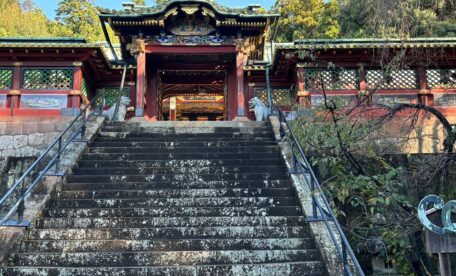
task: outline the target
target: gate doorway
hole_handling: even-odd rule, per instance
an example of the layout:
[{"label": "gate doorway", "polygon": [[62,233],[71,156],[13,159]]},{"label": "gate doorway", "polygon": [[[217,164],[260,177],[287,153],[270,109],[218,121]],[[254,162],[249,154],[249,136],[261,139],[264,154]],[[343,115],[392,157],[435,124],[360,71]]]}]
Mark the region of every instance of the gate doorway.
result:
[{"label": "gate doorway", "polygon": [[227,119],[227,71],[220,71],[158,70],[158,91],[159,113],[159,119],[167,121],[221,121]]}]

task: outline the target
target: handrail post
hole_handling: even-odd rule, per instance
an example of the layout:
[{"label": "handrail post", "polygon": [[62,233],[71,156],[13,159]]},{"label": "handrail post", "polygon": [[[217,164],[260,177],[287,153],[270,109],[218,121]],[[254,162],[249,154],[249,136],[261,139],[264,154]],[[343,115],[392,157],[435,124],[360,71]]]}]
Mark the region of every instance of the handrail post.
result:
[{"label": "handrail post", "polygon": [[[310,174],[311,182],[310,180],[311,185],[312,201],[312,208],[313,218],[316,219],[318,218],[317,209],[317,205],[315,197],[315,180]],[[321,214],[322,216],[325,214]]]},{"label": "handrail post", "polygon": [[55,172],[57,175],[59,170],[60,164],[60,160],[62,148],[62,137],[60,137],[58,141],[58,145],[56,163],[55,168]]},{"label": "handrail post", "polygon": [[24,194],[24,183],[26,178],[24,178],[21,183],[20,202],[17,210],[18,218],[18,223],[21,223],[23,219],[25,207],[24,199],[25,201]]},{"label": "handrail post", "polygon": [[350,271],[346,269],[349,269],[349,267],[347,255],[347,249],[345,243],[341,242],[342,246],[342,255],[344,270],[344,274],[346,275],[350,275]]},{"label": "handrail post", "polygon": [[81,128],[81,139],[84,139],[85,134],[86,130],[87,114],[87,109],[85,109],[83,110],[82,119],[82,124],[83,124]]}]

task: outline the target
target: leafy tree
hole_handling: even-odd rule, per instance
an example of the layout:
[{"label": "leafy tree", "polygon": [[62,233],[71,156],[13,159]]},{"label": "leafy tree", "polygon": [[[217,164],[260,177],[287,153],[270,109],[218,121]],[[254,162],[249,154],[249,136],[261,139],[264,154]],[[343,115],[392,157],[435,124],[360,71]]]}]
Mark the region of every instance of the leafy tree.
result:
[{"label": "leafy tree", "polygon": [[50,35],[47,29],[47,19],[42,11],[36,7],[31,1],[25,1],[22,3],[17,0],[0,0],[0,36],[30,37],[45,37]]},{"label": "leafy tree", "polygon": [[58,5],[56,16],[58,23],[65,25],[71,33],[71,36],[78,37],[85,37],[89,42],[104,41],[104,36],[98,17],[98,13],[93,0],[61,0]]},{"label": "leafy tree", "polygon": [[455,5],[454,1],[438,0],[386,0],[382,1],[370,0],[363,1],[351,0],[340,0],[340,4],[341,10],[339,20],[341,27],[341,34],[345,37],[399,37],[401,38],[431,36],[454,36],[456,33],[456,20]]},{"label": "leafy tree", "polygon": [[145,4],[145,0],[133,0],[131,1],[138,5],[144,6]]},{"label": "leafy tree", "polygon": [[307,1],[297,0],[277,0],[275,7],[282,16],[279,22],[277,41],[282,42],[289,42],[297,39],[314,38],[336,38],[339,34],[339,24],[337,21],[337,17],[339,10],[339,3],[335,0],[326,1],[322,0],[311,0]]}]

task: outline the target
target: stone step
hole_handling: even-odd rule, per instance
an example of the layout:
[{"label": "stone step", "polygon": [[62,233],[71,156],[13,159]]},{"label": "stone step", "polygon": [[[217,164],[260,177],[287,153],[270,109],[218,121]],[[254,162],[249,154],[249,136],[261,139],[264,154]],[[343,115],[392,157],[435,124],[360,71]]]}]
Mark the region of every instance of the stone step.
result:
[{"label": "stone step", "polygon": [[251,207],[249,206],[262,207],[289,206],[294,206],[298,205],[298,200],[294,197],[273,198],[267,197],[219,197],[215,198],[211,197],[205,198],[163,198],[141,199],[77,199],[73,200],[59,199],[55,199],[48,203],[48,208],[130,208],[165,207]]},{"label": "stone step", "polygon": [[90,228],[133,228],[168,227],[201,227],[208,226],[215,227],[224,226],[228,227],[233,226],[301,226],[305,224],[304,218],[299,216],[288,217],[280,216],[257,217],[251,216],[249,217],[157,217],[145,218],[137,217],[87,218],[42,218],[36,221],[35,227],[41,229],[60,229],[71,228],[75,229]]},{"label": "stone step", "polygon": [[275,166],[264,166],[260,167],[256,166],[230,166],[226,167],[218,166],[212,166],[208,167],[200,166],[173,166],[157,168],[155,167],[144,167],[122,168],[106,168],[102,167],[92,168],[73,168],[73,175],[131,175],[146,174],[146,175],[153,174],[219,174],[217,175],[236,173],[256,173],[260,172],[275,173],[283,173],[285,169],[284,165],[277,165]]},{"label": "stone step", "polygon": [[166,266],[199,265],[260,264],[282,262],[313,261],[317,261],[319,256],[316,250],[308,249],[300,249],[298,250],[254,250],[232,251],[228,250],[224,251],[172,251],[150,252],[117,252],[57,253],[44,253],[36,254],[20,253],[15,255],[13,261],[15,265],[42,266],[52,267],[65,266],[69,267],[116,266]]},{"label": "stone step", "polygon": [[281,157],[279,151],[268,153],[199,153],[179,153],[178,151],[175,153],[155,153],[151,152],[144,153],[85,153],[82,158],[84,160],[112,160],[116,161],[129,160],[178,160],[201,159],[206,159],[210,160],[217,159],[248,159],[254,162],[259,159],[272,159]]},{"label": "stone step", "polygon": [[21,245],[21,252],[25,253],[45,253],[96,252],[113,252],[158,251],[181,251],[204,250],[261,250],[314,249],[315,245],[311,238],[279,238],[275,239],[202,239],[180,240],[94,240],[72,241],[28,240],[24,241]]},{"label": "stone step", "polygon": [[171,160],[157,160],[151,161],[145,160],[141,161],[125,160],[118,160],[114,161],[104,160],[81,160],[77,163],[80,168],[85,167],[94,167],[98,168],[105,167],[152,167],[156,168],[165,167],[198,167],[221,166],[225,167],[229,166],[242,167],[247,166],[252,167],[275,166],[284,166],[283,160],[276,158],[271,159],[258,159],[252,162],[252,160],[238,159],[211,160],[203,159]]},{"label": "stone step", "polygon": [[[176,138],[186,138],[184,139],[193,138],[225,138],[223,137],[230,138],[235,138],[239,137],[240,138],[244,137],[248,138],[255,137],[269,137],[273,136],[273,131],[269,129],[265,131],[259,130],[254,129],[253,131],[249,132],[222,132],[216,133],[218,132],[212,133],[158,133],[143,131],[135,132],[131,132],[126,135],[126,137],[136,138],[134,137],[161,138],[167,137]],[[119,133],[114,131],[110,133]],[[100,132],[103,133],[107,133],[109,132]]]},{"label": "stone step", "polygon": [[176,137],[166,136],[161,138],[141,137],[132,138],[130,137],[117,137],[97,136],[94,141],[97,142],[142,142],[155,143],[159,142],[170,143],[172,142],[177,143],[184,142],[188,143],[203,142],[207,143],[228,142],[275,142],[275,137],[228,137],[218,137],[206,138],[194,137],[190,138]]},{"label": "stone step", "polygon": [[207,142],[209,141],[191,142],[180,141],[176,142],[136,142],[110,141],[108,142],[93,142],[90,147],[92,148],[103,147],[150,147],[154,148],[165,147],[171,147],[175,148],[186,147],[197,147],[201,148],[216,147],[238,147],[261,146],[269,146],[273,145],[275,146],[278,144],[274,141],[239,141],[235,142],[231,141],[223,141]]},{"label": "stone step", "polygon": [[166,207],[144,208],[104,208],[106,209],[96,208],[58,209],[51,209],[47,208],[43,210],[43,217],[48,218],[101,218],[124,217],[141,217],[145,218],[154,217],[199,217],[203,216],[228,217],[259,216],[302,216],[301,208],[298,206],[281,206],[279,207]]},{"label": "stone step", "polygon": [[252,189],[277,188],[291,188],[292,186],[290,180],[240,180],[232,181],[224,180],[222,181],[218,180],[216,181],[193,181],[189,182],[175,181],[164,181],[142,182],[116,182],[108,183],[90,182],[80,183],[76,182],[72,183],[67,183],[63,185],[63,190],[74,191],[88,191],[111,190],[145,190],[168,189],[225,189],[233,188]]},{"label": "stone step", "polygon": [[163,139],[183,139],[187,140],[192,139],[204,140],[223,139],[252,139],[265,138],[270,139],[274,138],[273,131],[261,131],[263,132],[247,133],[249,132],[227,133],[186,133],[182,134],[168,133],[170,134],[162,133],[134,132],[98,132],[99,137],[124,138],[132,138]]},{"label": "stone step", "polygon": [[206,127],[184,128],[177,129],[175,128],[152,128],[142,127],[138,125],[104,125],[101,130],[104,132],[121,132],[132,131],[136,132],[163,133],[169,134],[170,133],[221,133],[246,132],[254,132],[269,131],[271,130],[270,126],[246,127]]},{"label": "stone step", "polygon": [[194,181],[199,182],[226,180],[236,181],[237,180],[254,180],[258,181],[269,180],[285,180],[289,178],[287,172],[275,173],[269,173],[266,172],[262,173],[237,173],[215,174],[167,174],[121,175],[71,175],[67,177],[67,183],[101,183],[124,182],[139,182],[174,181],[178,181],[182,183],[186,183]]},{"label": "stone step", "polygon": [[174,153],[190,154],[199,153],[203,154],[210,153],[254,153],[258,154],[271,153],[278,153],[281,149],[275,145],[276,146],[260,146],[238,147],[176,147],[178,148],[170,147],[157,147],[159,148],[151,147],[103,147],[89,148],[88,152],[91,153],[163,153],[161,154]]},{"label": "stone step", "polygon": [[70,200],[75,199],[110,199],[114,198],[119,199],[126,199],[133,198],[140,199],[163,198],[174,198],[178,197],[183,198],[216,197],[249,197],[253,196],[266,197],[294,197],[294,192],[292,188],[268,188],[266,189],[167,189],[145,190],[104,190],[82,191],[63,191],[57,192],[57,198]]},{"label": "stone step", "polygon": [[27,236],[29,240],[111,240],[126,239],[130,240],[145,239],[200,239],[223,238],[229,239],[232,238],[236,239],[249,238],[297,238],[309,236],[307,229],[302,226],[286,227],[287,226],[275,227],[260,226],[256,227],[247,226],[233,227],[220,226],[222,227],[168,227],[134,228],[81,229],[30,229]]},{"label": "stone step", "polygon": [[270,276],[287,275],[294,276],[327,275],[323,264],[319,261],[310,261],[306,262],[301,261],[295,262],[264,264],[214,265],[166,266],[148,267],[144,266],[140,267],[110,267],[109,265],[101,267],[86,267],[82,268],[68,267],[61,267],[57,268],[53,267],[7,267],[4,275],[21,275],[25,276],[38,275],[65,275],[78,276],[82,275],[87,276],[110,275],[166,275],[181,276],[194,275],[201,276],[212,275],[235,276]]},{"label": "stone step", "polygon": [[146,128],[163,129],[176,129],[209,128],[214,128],[231,127],[252,128],[257,127],[270,126],[269,122],[263,121],[264,122],[248,121],[157,121],[151,122],[147,121],[142,118],[135,117],[130,121],[121,123],[125,125],[136,124],[138,123],[141,126]]}]

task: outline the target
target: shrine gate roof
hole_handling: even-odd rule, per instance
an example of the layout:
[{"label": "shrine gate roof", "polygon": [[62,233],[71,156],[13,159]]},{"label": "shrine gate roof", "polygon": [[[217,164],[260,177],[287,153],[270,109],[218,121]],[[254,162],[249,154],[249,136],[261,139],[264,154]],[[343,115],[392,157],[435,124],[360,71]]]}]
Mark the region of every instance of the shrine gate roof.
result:
[{"label": "shrine gate roof", "polygon": [[[333,40],[325,39],[319,39],[299,40],[292,43],[279,43],[275,45],[273,60],[273,71],[279,75],[286,75],[299,63],[303,63],[310,67],[317,66],[313,59],[317,58],[320,62],[319,66],[323,66],[321,61],[332,62],[339,62],[345,64],[345,66],[355,65],[360,62],[367,63],[374,66],[380,59],[381,53],[400,51],[407,51],[405,58],[410,60],[414,58],[414,62],[423,62],[430,57],[435,65],[447,66],[450,61],[456,59],[456,37],[450,38],[437,38],[381,39],[337,39]],[[305,50],[313,55],[305,54]],[[258,70],[258,66],[252,68]]]},{"label": "shrine gate roof", "polygon": [[456,47],[456,38],[410,38],[408,39],[336,39],[332,40],[328,39],[317,39],[299,40],[292,43],[286,43],[277,45],[276,50],[288,49],[296,50],[299,49],[361,49],[384,48],[435,48],[439,47],[450,48]]},{"label": "shrine gate roof", "polygon": [[124,4],[128,9],[120,10],[100,9],[100,13],[105,17],[125,17],[152,16],[159,16],[163,15],[173,6],[181,4],[189,5],[194,4],[203,4],[212,9],[216,14],[221,16],[254,18],[255,17],[280,17],[280,14],[268,14],[265,10],[261,8],[261,5],[252,5],[242,8],[232,8],[221,5],[209,0],[175,0],[153,6],[143,6]]}]

